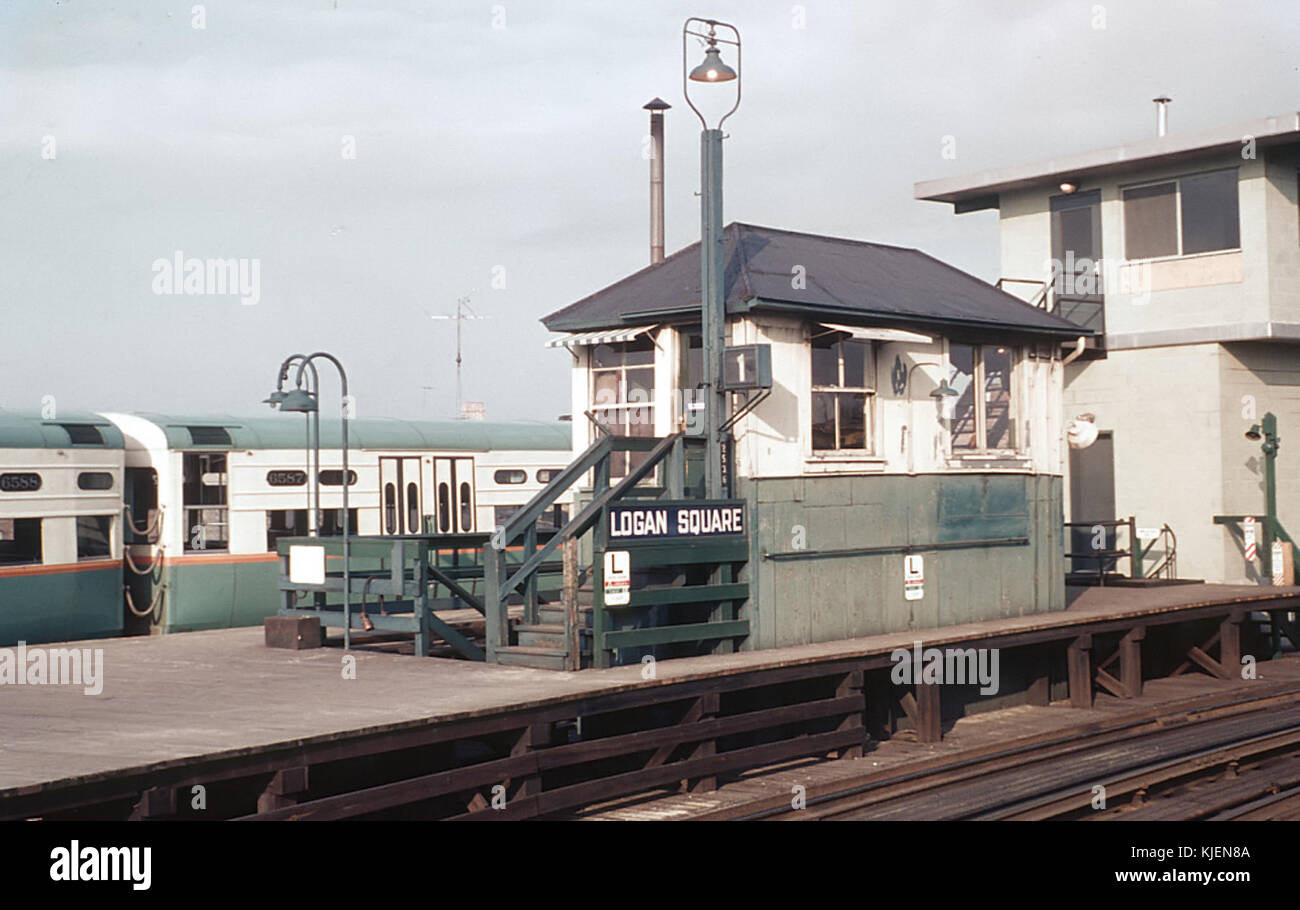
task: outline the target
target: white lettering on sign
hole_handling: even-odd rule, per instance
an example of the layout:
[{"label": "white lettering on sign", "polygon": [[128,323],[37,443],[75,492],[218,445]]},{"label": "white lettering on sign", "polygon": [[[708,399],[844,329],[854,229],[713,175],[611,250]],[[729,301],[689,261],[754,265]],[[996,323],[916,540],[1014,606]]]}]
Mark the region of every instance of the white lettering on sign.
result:
[{"label": "white lettering on sign", "polygon": [[1138,527],[1137,532],[1138,538],[1144,540],[1151,540],[1160,536],[1160,529],[1156,528],[1149,528]]},{"label": "white lettering on sign", "polygon": [[917,600],[923,598],[924,588],[923,556],[916,554],[909,554],[904,556],[904,594],[906,600]]},{"label": "white lettering on sign", "polygon": [[604,604],[608,606],[627,606],[630,601],[630,556],[628,551],[605,551],[603,564]]},{"label": "white lettering on sign", "polygon": [[611,510],[609,514],[609,538],[665,538],[741,534],[745,533],[743,505],[729,506],[652,506],[641,508],[623,508]]}]

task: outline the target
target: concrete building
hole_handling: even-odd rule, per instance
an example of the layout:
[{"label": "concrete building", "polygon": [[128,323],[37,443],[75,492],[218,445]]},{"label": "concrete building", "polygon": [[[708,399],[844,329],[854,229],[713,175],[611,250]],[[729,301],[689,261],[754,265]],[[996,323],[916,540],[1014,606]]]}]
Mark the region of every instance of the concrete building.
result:
[{"label": "concrete building", "polygon": [[[741,614],[751,629],[741,648],[756,649],[1063,609],[1061,393],[1065,359],[1062,343],[1079,337],[1079,327],[913,249],[732,223],[725,228],[727,345],[765,347],[770,360],[770,390],[732,395],[734,422],[733,492],[750,510],[749,600]],[[701,375],[699,244],[695,244],[541,320],[572,355],[573,450],[582,453],[602,433],[649,437],[696,429]],[[923,558],[924,587],[905,591],[905,556]],[[627,460],[612,465],[614,478],[627,473]]]},{"label": "concrete building", "polygon": [[[1291,113],[1208,130],[1163,135],[1131,144],[955,178],[917,183],[915,198],[950,203],[956,213],[997,208],[1000,218],[1002,287],[1099,334],[1086,353],[1065,370],[1065,417],[1091,412],[1101,433],[1096,446],[1073,453],[1067,468],[1067,514],[1076,522],[1136,515],[1138,525],[1155,529],[1167,523],[1176,534],[1178,574],[1220,582],[1266,581],[1267,563],[1246,559],[1239,528],[1214,524],[1213,515],[1263,514],[1263,458],[1259,446],[1242,435],[1268,411],[1276,414],[1283,439],[1300,422],[1300,211],[1297,206],[1297,172],[1300,167],[1300,114]],[[1279,454],[1278,513],[1283,526],[1300,524],[1300,478],[1285,469],[1296,457],[1284,441]]]}]

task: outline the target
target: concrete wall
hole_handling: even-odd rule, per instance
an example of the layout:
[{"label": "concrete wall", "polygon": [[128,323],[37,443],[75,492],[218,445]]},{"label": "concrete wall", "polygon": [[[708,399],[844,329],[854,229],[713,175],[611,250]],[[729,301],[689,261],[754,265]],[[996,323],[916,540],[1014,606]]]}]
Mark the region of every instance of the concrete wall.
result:
[{"label": "concrete wall", "polygon": [[[1045,612],[1064,608],[1061,477],[1046,475],[1011,474],[915,475],[741,479],[742,494],[748,500],[754,536],[750,566],[752,597],[742,615],[750,619],[752,631],[743,648],[751,650]],[[924,598],[912,602],[904,599],[902,552],[831,556],[817,552],[889,546],[912,546],[924,559]],[[934,543],[1018,536],[1028,536],[1028,544],[929,550]],[[774,553],[807,557],[776,561],[763,556]]]}]

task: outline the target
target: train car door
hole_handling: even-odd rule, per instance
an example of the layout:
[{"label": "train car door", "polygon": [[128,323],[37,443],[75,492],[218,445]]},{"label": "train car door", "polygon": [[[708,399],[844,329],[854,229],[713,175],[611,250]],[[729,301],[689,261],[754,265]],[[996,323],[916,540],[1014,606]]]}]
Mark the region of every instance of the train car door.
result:
[{"label": "train car door", "polygon": [[475,528],[475,510],[474,467],[472,458],[435,457],[436,514],[435,525],[439,533],[461,533],[472,532]]},{"label": "train car door", "polygon": [[379,457],[380,481],[380,533],[387,535],[414,534],[422,533],[423,500],[420,457]]}]

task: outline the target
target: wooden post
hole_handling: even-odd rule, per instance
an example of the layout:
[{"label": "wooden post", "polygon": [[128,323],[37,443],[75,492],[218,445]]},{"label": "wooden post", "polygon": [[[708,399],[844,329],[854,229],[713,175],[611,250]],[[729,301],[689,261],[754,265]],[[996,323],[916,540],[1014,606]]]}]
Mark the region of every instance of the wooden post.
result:
[{"label": "wooden post", "polygon": [[1081,708],[1091,708],[1093,703],[1092,692],[1091,650],[1092,646],[1092,635],[1085,634],[1076,638],[1067,648],[1067,657],[1070,699],[1072,707]]},{"label": "wooden post", "polygon": [[937,743],[941,741],[942,735],[940,686],[933,684],[919,683],[915,685],[916,713],[916,731],[918,743]]},{"label": "wooden post", "polygon": [[1141,652],[1141,643],[1145,637],[1145,627],[1139,626],[1129,631],[1119,642],[1120,662],[1120,678],[1127,697],[1131,698],[1142,695],[1143,686]]},{"label": "wooden post", "polygon": [[1032,647],[1028,661],[1028,684],[1025,698],[1026,704],[1035,706],[1046,707],[1050,705],[1051,698],[1050,679],[1050,660],[1046,649],[1040,646]]},{"label": "wooden post", "polygon": [[871,738],[882,742],[890,738],[894,731],[895,707],[894,689],[889,678],[888,672],[879,671],[866,674],[864,684],[866,699],[866,717],[867,731]]},{"label": "wooden post", "polygon": [[579,573],[578,542],[577,537],[571,537],[562,544],[562,562],[563,578],[561,599],[565,614],[566,669],[573,671],[581,669],[581,631],[579,621],[579,590],[578,577]]},{"label": "wooden post", "polygon": [[[863,739],[865,741],[864,712],[860,711],[844,716],[837,729],[842,730],[857,730],[863,735],[856,744],[838,749],[838,759],[859,759],[863,753]],[[835,694],[837,698],[856,695],[862,693],[864,681],[864,670],[858,669],[846,673],[837,687]]]},{"label": "wooden post", "polygon": [[1224,672],[1224,678],[1232,679],[1239,676],[1241,668],[1241,640],[1240,635],[1241,625],[1245,616],[1244,611],[1234,611],[1222,620],[1219,627],[1220,664]]},{"label": "wooden post", "polygon": [[[717,692],[702,694],[697,701],[698,710],[690,712],[694,715],[694,722],[707,721],[716,717],[720,709],[720,698]],[[688,789],[692,792],[711,792],[717,789],[717,775],[709,775],[688,781]],[[708,739],[697,744],[690,755],[692,759],[712,756],[717,754],[715,739]]]},{"label": "wooden post", "polygon": [[160,787],[146,790],[142,792],[130,815],[130,820],[145,820],[154,818],[175,816],[177,810],[176,791],[169,787]]},{"label": "wooden post", "polygon": [[[511,750],[511,757],[522,755],[550,745],[551,728],[549,723],[535,723],[524,727]],[[541,791],[541,783],[539,774],[528,774],[512,779],[508,790],[514,790],[509,793],[508,799],[516,799],[538,795]]]},{"label": "wooden post", "polygon": [[276,772],[258,798],[257,805],[257,813],[264,813],[298,804],[300,795],[309,789],[309,773],[307,767],[296,767]]}]

